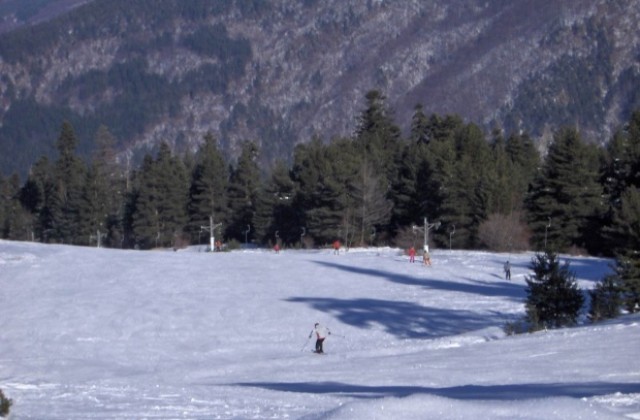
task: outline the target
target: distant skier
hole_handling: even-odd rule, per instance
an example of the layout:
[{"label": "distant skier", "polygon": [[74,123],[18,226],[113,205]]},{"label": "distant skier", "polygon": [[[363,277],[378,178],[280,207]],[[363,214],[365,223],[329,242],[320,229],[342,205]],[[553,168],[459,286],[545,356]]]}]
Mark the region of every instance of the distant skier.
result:
[{"label": "distant skier", "polygon": [[338,255],[341,247],[341,244],[339,240],[335,240],[333,244],[334,254]]},{"label": "distant skier", "polygon": [[327,336],[331,334],[330,330],[326,327],[318,323],[315,323],[314,329],[310,332],[309,337],[310,339],[315,333],[316,337],[315,352],[319,354],[323,354],[323,343]]},{"label": "distant skier", "polygon": [[276,243],[274,247],[274,250],[277,255],[280,251],[280,247],[278,243]]},{"label": "distant skier", "polygon": [[423,254],[423,264],[426,266],[431,266],[431,260],[429,252],[425,250]]},{"label": "distant skier", "polygon": [[411,263],[415,262],[415,258],[416,252],[415,248],[412,246],[409,250],[408,252],[409,256],[409,260]]},{"label": "distant skier", "polygon": [[510,281],[511,279],[511,269],[510,262],[507,260],[504,265],[505,279]]}]

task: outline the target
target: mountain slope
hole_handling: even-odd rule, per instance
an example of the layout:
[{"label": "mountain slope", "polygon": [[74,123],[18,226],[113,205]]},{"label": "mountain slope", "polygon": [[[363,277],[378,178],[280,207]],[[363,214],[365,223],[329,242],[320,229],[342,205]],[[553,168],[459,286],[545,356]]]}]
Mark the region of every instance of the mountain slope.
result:
[{"label": "mountain slope", "polygon": [[[283,251],[278,254],[265,250],[207,253],[195,248],[180,250],[135,251],[0,241],[0,389],[15,402],[10,414],[14,419],[35,418],[44,420],[173,418],[366,419],[637,419],[640,414],[640,367],[636,358],[640,342],[640,318],[637,314],[608,322],[506,337],[501,327],[523,315],[531,253],[509,255],[467,251],[433,250],[433,265],[427,268],[388,248],[354,249],[336,256],[331,250]],[[582,289],[591,289],[610,269],[608,259],[564,256]],[[316,321],[328,326],[332,333],[324,344],[326,357],[310,353],[314,340],[307,338]],[[507,257],[513,264],[512,282],[502,279],[502,265]]]},{"label": "mountain slope", "polygon": [[263,147],[265,164],[277,157],[288,158],[294,145],[317,135],[326,138],[352,135],[368,89],[380,89],[386,96],[399,124],[407,130],[415,104],[422,103],[427,113],[455,113],[484,126],[526,131],[544,140],[560,125],[577,125],[591,141],[604,142],[640,103],[640,36],[637,30],[640,4],[632,0],[440,1],[373,2],[256,0],[250,2],[166,0],[159,5],[152,1],[95,0],[59,18],[28,29],[11,32],[0,37],[0,163],[5,173],[20,170],[44,153],[49,153],[63,118],[71,121],[81,135],[80,152],[89,153],[97,126],[107,124],[125,149],[143,152],[164,139],[179,149],[194,148],[207,130],[215,133],[229,157],[237,153],[239,140],[256,140]]}]

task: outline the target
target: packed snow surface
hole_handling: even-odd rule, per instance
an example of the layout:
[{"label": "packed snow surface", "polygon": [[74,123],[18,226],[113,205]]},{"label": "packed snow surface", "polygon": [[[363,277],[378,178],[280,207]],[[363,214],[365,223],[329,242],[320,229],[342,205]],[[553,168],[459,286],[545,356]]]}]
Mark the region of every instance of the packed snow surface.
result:
[{"label": "packed snow surface", "polygon": [[[131,251],[0,241],[0,389],[12,400],[11,419],[563,419],[640,419],[640,317],[631,314],[599,325],[582,322],[578,327],[507,336],[503,327],[522,318],[533,253],[513,254],[434,250],[431,268],[412,262],[397,249],[355,249],[335,255],[332,250],[283,251],[255,250],[208,253],[197,247],[178,251]],[[592,288],[610,269],[611,260],[565,256],[584,291]],[[315,321],[327,326],[332,333],[325,342],[325,356],[311,353],[315,340],[308,338]],[[501,267],[509,259],[512,266],[512,281],[506,281]]]}]

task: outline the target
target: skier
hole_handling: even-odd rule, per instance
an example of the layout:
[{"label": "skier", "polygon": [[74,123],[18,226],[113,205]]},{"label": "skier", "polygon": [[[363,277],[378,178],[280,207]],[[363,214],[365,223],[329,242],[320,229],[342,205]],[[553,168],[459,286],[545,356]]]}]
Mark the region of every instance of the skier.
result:
[{"label": "skier", "polygon": [[331,334],[330,330],[326,327],[316,322],[314,328],[310,333],[308,338],[311,338],[315,332],[316,338],[315,353],[321,354],[325,352],[323,352],[323,343],[327,336]]},{"label": "skier", "polygon": [[276,243],[274,247],[274,250],[277,255],[280,251],[280,247],[278,243]]},{"label": "skier", "polygon": [[431,260],[429,252],[425,250],[423,254],[423,264],[426,266],[431,266]]},{"label": "skier", "polygon": [[409,250],[408,252],[409,256],[409,260],[411,263],[415,262],[415,258],[416,252],[415,248],[412,246]]},{"label": "skier", "polygon": [[335,240],[333,244],[334,254],[338,255],[340,250],[341,244],[339,240]]},{"label": "skier", "polygon": [[511,279],[511,269],[510,262],[507,260],[504,265],[505,279],[510,281]]}]

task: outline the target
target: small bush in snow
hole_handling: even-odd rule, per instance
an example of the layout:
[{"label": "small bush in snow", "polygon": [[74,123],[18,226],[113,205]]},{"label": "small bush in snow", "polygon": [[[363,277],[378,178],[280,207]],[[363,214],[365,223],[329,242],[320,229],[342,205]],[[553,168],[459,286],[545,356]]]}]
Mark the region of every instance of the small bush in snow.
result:
[{"label": "small bush in snow", "polygon": [[503,330],[507,335],[511,335],[522,334],[528,332],[530,328],[528,324],[525,319],[514,321],[510,321],[504,324]]},{"label": "small bush in snow", "polygon": [[616,282],[617,276],[606,276],[601,282],[597,284],[595,288],[589,292],[591,299],[591,304],[589,312],[589,319],[593,322],[614,318],[620,315],[622,301],[621,290]]},{"label": "small bush in snow", "polygon": [[0,417],[4,417],[8,415],[12,404],[12,400],[5,397],[1,389],[0,392]]}]

